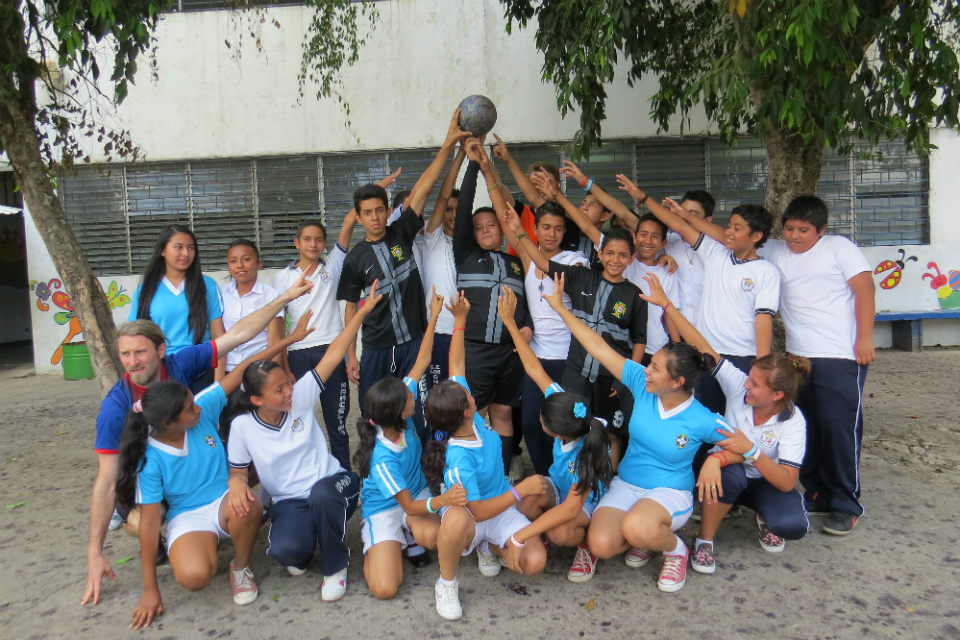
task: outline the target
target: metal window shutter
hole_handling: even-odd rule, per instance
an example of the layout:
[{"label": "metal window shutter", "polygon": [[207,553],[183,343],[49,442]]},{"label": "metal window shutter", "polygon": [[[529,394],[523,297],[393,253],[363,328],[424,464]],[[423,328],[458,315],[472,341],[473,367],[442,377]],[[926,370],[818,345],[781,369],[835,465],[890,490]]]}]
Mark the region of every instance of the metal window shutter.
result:
[{"label": "metal window shutter", "polygon": [[856,241],[862,245],[881,245],[924,244],[929,243],[929,193],[928,160],[908,151],[902,141],[887,141],[875,147],[860,143],[857,148],[860,155],[856,161],[855,199],[856,203]]},{"label": "metal window shutter", "polygon": [[[389,174],[386,152],[371,153],[328,154],[322,155],[323,169],[323,207],[329,241],[335,242],[342,227],[344,217],[353,207],[353,194],[361,186],[379,181]],[[352,235],[351,246],[364,237],[363,227],[358,222]]]},{"label": "metal window shutter", "polygon": [[74,173],[63,172],[60,177],[60,196],[67,220],[74,232],[92,268],[98,275],[115,275],[129,273],[126,242],[124,206],[123,167],[117,166],[102,171],[91,167],[78,168]]},{"label": "metal window shutter", "polygon": [[219,160],[188,163],[193,217],[192,226],[202,250],[202,265],[207,270],[227,269],[227,248],[234,239],[244,238],[255,242],[256,236],[253,165],[251,160]]},{"label": "metal window shutter", "polygon": [[163,228],[174,223],[189,226],[190,218],[186,163],[154,163],[139,165],[134,164],[126,166],[127,202],[129,221],[130,246],[133,273],[141,273],[149,260],[158,237]]},{"label": "metal window shutter", "polygon": [[[588,161],[576,164],[587,177],[593,179],[598,186],[629,208],[633,211],[633,198],[624,191],[620,191],[616,178],[616,174],[624,174],[633,179],[634,145],[632,141],[613,140],[605,142],[602,147],[593,151]],[[581,186],[571,179],[566,179],[565,194],[573,204],[579,206],[586,195]]]},{"label": "metal window shutter", "polygon": [[[321,216],[319,180],[320,167],[316,156],[301,156],[297,157],[261,159],[256,160],[257,189],[259,216],[259,245],[264,268],[280,268],[299,257],[293,242],[297,228],[302,220]],[[336,242],[335,235],[330,242]]]}]

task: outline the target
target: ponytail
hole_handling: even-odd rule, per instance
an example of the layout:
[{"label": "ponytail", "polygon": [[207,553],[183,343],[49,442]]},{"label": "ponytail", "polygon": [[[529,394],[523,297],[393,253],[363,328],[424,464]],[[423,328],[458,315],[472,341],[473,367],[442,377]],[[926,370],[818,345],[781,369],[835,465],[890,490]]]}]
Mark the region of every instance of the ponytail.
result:
[{"label": "ponytail", "polygon": [[369,462],[375,448],[377,435],[377,426],[396,429],[401,432],[406,429],[407,423],[403,413],[411,392],[401,380],[394,378],[386,378],[378,381],[367,390],[364,398],[361,418],[356,422],[360,442],[353,459],[361,478],[369,476]]},{"label": "ponytail", "polygon": [[440,486],[443,481],[443,472],[445,465],[445,458],[447,443],[451,436],[450,432],[444,431],[435,431],[433,436],[427,444],[426,449],[427,453],[422,466],[424,474],[430,486]]},{"label": "ponytail", "polygon": [[147,439],[152,432],[162,432],[167,425],[178,420],[190,391],[187,387],[177,381],[161,381],[150,386],[145,392],[140,403],[142,411],[130,410],[127,415],[120,447],[119,473],[116,491],[118,503],[125,508],[132,508],[136,503],[136,495],[137,476],[141,468],[146,451]]},{"label": "ponytail", "polygon": [[353,458],[353,463],[357,471],[361,478],[367,478],[370,473],[369,463],[376,444],[377,433],[375,423],[371,420],[362,416],[357,421],[357,432],[359,436],[359,444]]},{"label": "ponytail", "polygon": [[613,474],[609,453],[609,442],[604,423],[589,413],[586,408],[586,398],[577,394],[568,392],[553,393],[546,399],[541,407],[541,417],[545,426],[555,435],[568,440],[584,438],[576,460],[578,480],[576,487],[577,493],[599,492],[602,487],[607,487],[612,480]]},{"label": "ponytail", "polygon": [[711,372],[716,366],[716,359],[709,353],[701,352],[695,347],[687,343],[679,342],[670,342],[661,349],[667,354],[667,362],[666,367],[668,375],[674,380],[683,379],[683,391],[688,394],[692,394],[703,374]]},{"label": "ponytail", "polygon": [[783,392],[784,396],[777,404],[776,408],[778,412],[793,404],[803,380],[809,375],[812,366],[810,361],[806,358],[790,354],[770,353],[753,361],[753,366],[764,372],[769,387],[775,392]]},{"label": "ponytail", "polygon": [[443,471],[445,464],[445,454],[448,440],[464,421],[465,414],[470,408],[469,399],[463,386],[451,380],[447,380],[433,387],[430,391],[424,404],[424,414],[427,423],[434,432],[434,436],[426,446],[427,453],[423,465],[424,474],[431,486],[439,486],[443,480]]},{"label": "ponytail", "polygon": [[255,411],[257,406],[252,403],[251,396],[260,396],[263,392],[263,388],[267,378],[272,371],[281,368],[279,364],[272,360],[259,360],[252,363],[244,370],[241,384],[237,393],[232,393],[225,408],[220,415],[218,427],[221,438],[224,442],[228,441],[232,422],[236,417]]}]

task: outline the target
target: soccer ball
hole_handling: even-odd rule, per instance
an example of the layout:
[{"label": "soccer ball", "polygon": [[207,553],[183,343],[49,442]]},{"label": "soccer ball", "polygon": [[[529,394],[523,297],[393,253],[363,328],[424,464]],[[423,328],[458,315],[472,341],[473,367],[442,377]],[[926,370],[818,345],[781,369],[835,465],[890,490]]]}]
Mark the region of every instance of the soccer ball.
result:
[{"label": "soccer ball", "polygon": [[497,111],[495,106],[488,97],[480,95],[472,95],[462,100],[458,107],[460,111],[459,126],[462,131],[471,133],[477,137],[487,134],[494,128],[497,120]]}]

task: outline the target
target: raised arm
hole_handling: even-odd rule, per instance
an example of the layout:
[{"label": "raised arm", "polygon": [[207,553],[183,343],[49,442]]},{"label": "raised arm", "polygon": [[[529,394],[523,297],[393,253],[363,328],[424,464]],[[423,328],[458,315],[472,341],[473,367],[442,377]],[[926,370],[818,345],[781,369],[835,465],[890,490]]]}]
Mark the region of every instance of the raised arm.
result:
[{"label": "raised arm", "polygon": [[561,191],[558,184],[548,175],[541,173],[532,175],[531,180],[555,202],[561,205],[567,215],[579,228],[582,233],[589,238],[594,245],[599,246],[601,239],[601,232],[578,207],[573,204]]},{"label": "raised arm", "polygon": [[435,286],[433,286],[430,301],[430,306],[431,316],[424,334],[421,343],[417,358],[412,369],[408,372],[408,377],[414,380],[419,381],[427,370],[432,360],[432,351],[437,321],[444,304],[444,298],[436,293]]},{"label": "raised arm", "polygon": [[462,144],[461,144],[454,158],[451,166],[443,180],[439,194],[432,214],[426,226],[426,232],[429,233],[434,231],[442,225],[448,201],[451,196],[453,190],[461,167],[466,157]]},{"label": "raised arm", "polygon": [[724,228],[712,222],[691,214],[679,204],[671,198],[668,197],[663,199],[662,206],[676,214],[682,218],[689,224],[699,231],[719,242],[724,243]]},{"label": "raised arm", "polygon": [[464,338],[466,319],[471,306],[461,290],[455,298],[451,298],[451,303],[444,306],[454,315],[454,327],[451,340],[448,369],[451,377],[458,376],[465,376],[465,353]]},{"label": "raised arm", "polygon": [[[572,162],[564,160],[560,173],[571,178],[583,188],[590,187],[588,193],[595,196],[605,208],[609,210],[612,214],[625,222],[635,232],[639,223],[639,217],[631,210],[595,183],[590,181],[584,173]],[[599,244],[596,240],[593,244]]]},{"label": "raised arm", "polygon": [[477,178],[480,168],[477,162],[469,162],[462,181],[459,194],[452,242],[455,261],[459,268],[460,261],[464,259],[467,253],[477,245],[473,230],[473,222],[472,209],[476,190]]},{"label": "raised arm", "polygon": [[506,146],[498,136],[494,134],[497,144],[494,148],[494,154],[495,158],[506,163],[515,181],[528,201],[528,204],[535,209],[542,205],[545,200],[530,180],[509,153]]},{"label": "raised arm", "polygon": [[626,359],[609,346],[602,337],[584,324],[569,310],[563,305],[564,277],[562,273],[555,276],[555,290],[553,294],[543,294],[544,299],[548,301],[552,309],[558,313],[570,330],[572,334],[586,350],[592,356],[618,380],[622,380],[623,367]]},{"label": "raised arm", "polygon": [[433,161],[411,190],[411,193],[404,204],[419,215],[423,216],[423,210],[430,193],[438,180],[449,154],[457,144],[471,135],[469,132],[462,132],[459,128],[458,122],[460,114],[460,110],[456,108],[451,119],[445,140]]},{"label": "raised arm", "polygon": [[672,230],[678,233],[685,242],[691,246],[696,244],[701,232],[696,229],[681,216],[657,203],[639,188],[625,175],[618,174],[616,178],[620,189],[628,193],[639,202],[646,205],[652,213]]},{"label": "raised arm", "polygon": [[378,281],[374,280],[364,304],[347,321],[343,330],[328,347],[322,359],[316,366],[315,370],[323,383],[327,381],[335,369],[344,358],[349,348],[355,347],[357,335],[364,320],[372,311],[377,304],[382,298],[382,294],[377,294]]},{"label": "raised arm", "polygon": [[536,267],[545,273],[549,273],[550,265],[549,259],[541,253],[539,248],[529,237],[522,227],[519,217],[512,206],[507,205],[502,217],[502,226],[507,236],[507,240],[515,249],[525,267],[532,261]]},{"label": "raised arm", "polygon": [[498,312],[505,328],[507,329],[513,339],[514,345],[526,372],[543,392],[554,382],[546,372],[527,341],[523,337],[514,319],[517,303],[516,294],[508,287],[504,286],[498,301]]},{"label": "raised arm", "polygon": [[667,319],[675,325],[680,337],[689,344],[695,347],[701,352],[710,354],[719,362],[720,356],[693,325],[669,300],[657,276],[652,273],[648,273],[642,277],[649,283],[651,295],[640,294],[640,298],[649,303],[662,308]]}]

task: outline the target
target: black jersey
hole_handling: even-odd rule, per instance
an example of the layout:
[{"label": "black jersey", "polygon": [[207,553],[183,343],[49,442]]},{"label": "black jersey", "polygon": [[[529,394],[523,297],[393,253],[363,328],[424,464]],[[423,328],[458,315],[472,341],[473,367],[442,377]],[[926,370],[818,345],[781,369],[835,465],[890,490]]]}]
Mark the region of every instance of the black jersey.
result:
[{"label": "black jersey", "polygon": [[399,219],[387,227],[384,237],[374,242],[363,240],[351,249],[345,258],[337,290],[337,299],[355,303],[368,294],[374,280],[379,280],[377,292],[386,296],[364,320],[362,326],[362,345],[364,349],[382,349],[399,345],[422,336],[427,325],[425,296],[421,278],[413,252],[415,237],[424,224],[423,219],[411,209],[405,208]]},{"label": "black jersey", "polygon": [[[550,274],[565,273],[565,293],[570,296],[573,314],[590,328],[603,337],[607,344],[625,358],[631,358],[632,347],[636,344],[646,344],[647,303],[639,298],[641,289],[627,280],[617,283],[612,283],[605,279],[602,273],[582,267],[565,265],[550,261]],[[571,342],[566,365],[591,381],[595,381],[599,375],[608,373],[584,348],[574,336]]]},{"label": "black jersey", "polygon": [[464,339],[495,344],[513,344],[509,332],[505,331],[497,309],[497,302],[502,286],[508,286],[516,293],[517,301],[515,320],[519,328],[531,325],[525,294],[523,266],[519,258],[500,251],[490,251],[481,249],[474,236],[472,207],[475,196],[479,164],[472,161],[468,164],[460,191],[452,243],[457,272],[457,289],[464,291],[471,306],[466,322]]}]

